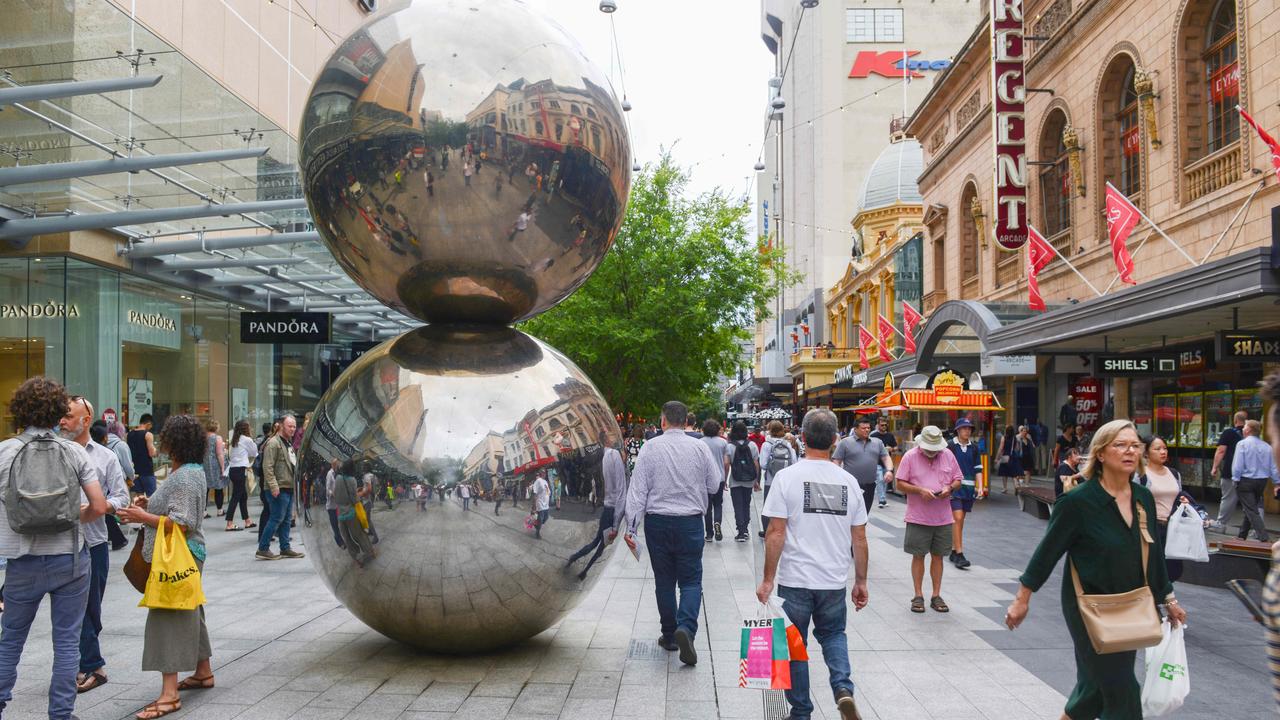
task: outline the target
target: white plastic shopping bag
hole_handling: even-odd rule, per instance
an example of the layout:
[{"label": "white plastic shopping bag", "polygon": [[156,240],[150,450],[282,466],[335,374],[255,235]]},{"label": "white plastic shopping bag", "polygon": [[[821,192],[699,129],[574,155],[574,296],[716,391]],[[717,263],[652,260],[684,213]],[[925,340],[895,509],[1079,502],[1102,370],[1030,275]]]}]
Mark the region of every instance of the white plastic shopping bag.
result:
[{"label": "white plastic shopping bag", "polygon": [[1209,557],[1207,544],[1202,520],[1190,504],[1182,504],[1169,519],[1165,550],[1165,558],[1189,560],[1197,562],[1209,562]]},{"label": "white plastic shopping bag", "polygon": [[1166,618],[1162,623],[1162,641],[1156,646],[1145,650],[1146,671],[1141,696],[1143,718],[1151,718],[1164,716],[1180,708],[1190,691],[1189,672],[1184,641],[1184,627],[1171,628]]}]

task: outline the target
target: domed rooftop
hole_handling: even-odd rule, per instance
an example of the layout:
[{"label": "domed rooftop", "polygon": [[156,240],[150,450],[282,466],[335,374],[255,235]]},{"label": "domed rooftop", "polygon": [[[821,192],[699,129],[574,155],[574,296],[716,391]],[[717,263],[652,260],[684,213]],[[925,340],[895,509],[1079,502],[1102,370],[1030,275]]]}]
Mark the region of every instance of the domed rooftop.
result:
[{"label": "domed rooftop", "polygon": [[880,154],[871,167],[865,179],[858,208],[860,212],[888,206],[896,202],[923,203],[916,180],[923,172],[923,158],[921,145],[913,137],[893,140]]}]

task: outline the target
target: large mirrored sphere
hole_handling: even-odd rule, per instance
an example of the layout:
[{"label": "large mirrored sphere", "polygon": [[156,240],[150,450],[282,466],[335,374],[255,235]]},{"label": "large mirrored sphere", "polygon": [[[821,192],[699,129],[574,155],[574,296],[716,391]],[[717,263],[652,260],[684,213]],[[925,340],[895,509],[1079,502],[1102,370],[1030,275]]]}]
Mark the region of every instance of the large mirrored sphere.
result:
[{"label": "large mirrored sphere", "polygon": [[[594,551],[571,563],[571,556],[594,540],[603,508],[602,456],[622,441],[613,414],[589,379],[557,350],[507,327],[425,326],[382,344],[359,358],[322,397],[307,428],[298,465],[308,522],[301,523],[309,557],[333,593],[358,619],[391,638],[437,652],[472,653],[525,640],[554,624],[586,594],[604,568],[605,555],[588,568]],[[539,474],[546,478],[550,495],[549,517],[543,525],[530,522],[533,500],[527,495]],[[368,529],[355,516],[355,493],[368,493],[362,500]],[[326,482],[329,468],[336,468],[332,488]]]},{"label": "large mirrored sphere", "polygon": [[316,227],[342,268],[361,286],[388,305],[429,322],[511,323],[549,309],[579,287],[604,257],[621,223],[630,181],[630,146],[621,108],[606,76],[593,66],[564,31],[516,0],[422,0],[388,7],[345,40],[324,63],[311,91],[300,123],[300,156],[304,190]]}]

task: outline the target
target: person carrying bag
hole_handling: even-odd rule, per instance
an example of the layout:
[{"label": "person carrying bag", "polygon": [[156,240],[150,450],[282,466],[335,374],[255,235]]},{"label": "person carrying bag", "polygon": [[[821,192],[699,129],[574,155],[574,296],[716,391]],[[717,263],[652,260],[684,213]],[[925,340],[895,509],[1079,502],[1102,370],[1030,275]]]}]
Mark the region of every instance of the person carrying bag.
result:
[{"label": "person carrying bag", "polygon": [[202,589],[201,574],[181,528],[161,516],[157,530],[153,556],[143,596],[138,606],[154,609],[181,610],[192,610],[204,604],[206,599]]},{"label": "person carrying bag", "polygon": [[1148,572],[1150,548],[1153,541],[1149,533],[1146,512],[1141,504],[1137,504],[1138,527],[1141,540],[1141,557],[1143,572],[1143,585],[1127,592],[1107,594],[1085,594],[1074,561],[1068,560],[1079,612],[1094,651],[1100,655],[1130,651],[1153,646],[1162,641],[1161,622],[1148,581]]}]

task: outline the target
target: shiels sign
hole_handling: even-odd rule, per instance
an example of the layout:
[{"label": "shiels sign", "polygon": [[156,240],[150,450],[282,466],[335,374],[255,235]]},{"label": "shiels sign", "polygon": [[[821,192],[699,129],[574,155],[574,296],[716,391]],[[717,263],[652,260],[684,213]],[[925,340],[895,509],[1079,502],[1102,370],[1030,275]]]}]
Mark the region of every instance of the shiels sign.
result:
[{"label": "shiels sign", "polygon": [[996,242],[1000,248],[1009,251],[1019,251],[1027,242],[1028,165],[1026,156],[1025,105],[1026,98],[1023,0],[993,0],[991,30],[993,87],[994,157],[994,220],[992,224]]},{"label": "shiels sign", "polygon": [[330,342],[331,318],[329,313],[309,312],[243,312],[241,316],[241,342],[248,344],[266,344],[283,343],[306,344],[321,344]]}]

